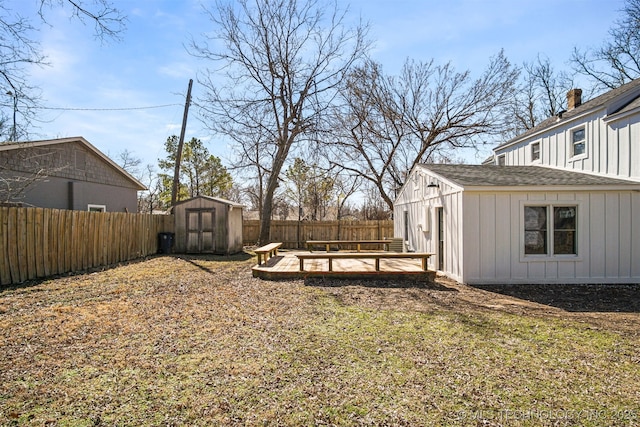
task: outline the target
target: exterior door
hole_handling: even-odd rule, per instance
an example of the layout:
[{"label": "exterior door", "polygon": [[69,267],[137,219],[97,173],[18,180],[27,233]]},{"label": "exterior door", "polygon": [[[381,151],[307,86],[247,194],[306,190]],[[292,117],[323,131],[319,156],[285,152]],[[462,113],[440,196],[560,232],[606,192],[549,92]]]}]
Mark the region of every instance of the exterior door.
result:
[{"label": "exterior door", "polygon": [[213,253],[215,250],[215,209],[186,209],[186,226],[187,236],[186,249],[187,253]]},{"label": "exterior door", "polygon": [[444,216],[442,207],[436,209],[437,215],[437,220],[438,228],[437,232],[438,240],[437,239],[438,247],[438,251],[437,255],[438,261],[437,269],[443,272],[445,268],[444,261]]}]

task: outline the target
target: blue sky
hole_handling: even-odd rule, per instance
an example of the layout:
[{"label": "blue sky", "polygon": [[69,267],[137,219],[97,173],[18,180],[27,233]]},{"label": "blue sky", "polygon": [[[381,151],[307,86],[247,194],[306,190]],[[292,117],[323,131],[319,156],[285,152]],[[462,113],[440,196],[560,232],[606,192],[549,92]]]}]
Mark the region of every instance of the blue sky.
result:
[{"label": "blue sky", "polygon": [[[168,136],[179,134],[188,79],[194,79],[193,96],[197,97],[203,93],[197,82],[198,70],[204,69],[207,64],[189,55],[185,47],[191,38],[211,30],[211,24],[203,14],[200,0],[115,0],[114,4],[129,18],[122,42],[101,43],[93,38],[91,25],[84,26],[69,19],[69,11],[55,9],[48,14],[51,26],[43,26],[38,34],[43,50],[51,65],[31,71],[32,81],[42,89],[43,105],[87,110],[45,110],[37,131],[39,139],[76,136],[83,136],[100,150],[113,157],[126,149],[147,163],[157,165],[157,159],[165,156],[163,145]],[[371,24],[370,37],[375,42],[372,57],[383,64],[384,70],[389,73],[397,72],[406,58],[425,61],[433,58],[437,64],[450,62],[460,71],[469,69],[476,76],[483,71],[490,57],[504,49],[507,57],[516,65],[535,60],[539,54],[548,56],[558,69],[565,67],[574,47],[596,47],[601,44],[623,5],[623,0],[393,0],[352,0],[349,6],[354,22],[360,16]],[[186,138],[197,137],[206,142],[209,150],[227,163],[229,150],[225,143],[207,132],[197,118],[197,110],[191,109]],[[34,14],[38,1],[15,1],[24,14]],[[94,111],[90,109],[113,109],[166,105],[170,107],[122,111],[114,110]],[[468,162],[480,162],[490,151],[484,151]]]}]

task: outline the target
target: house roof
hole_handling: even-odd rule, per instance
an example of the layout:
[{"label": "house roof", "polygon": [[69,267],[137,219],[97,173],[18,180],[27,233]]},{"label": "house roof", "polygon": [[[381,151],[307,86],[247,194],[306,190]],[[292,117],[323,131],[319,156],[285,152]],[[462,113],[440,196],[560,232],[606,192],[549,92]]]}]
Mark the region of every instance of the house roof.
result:
[{"label": "house roof", "polygon": [[640,189],[640,183],[632,181],[600,176],[579,172],[569,171],[539,166],[508,166],[486,165],[448,164],[421,164],[422,167],[436,174],[450,182],[461,187],[482,187],[491,186],[514,187],[553,186],[571,187],[580,186],[632,186]]},{"label": "house roof", "polygon": [[494,151],[511,145],[540,132],[557,125],[563,124],[587,112],[607,107],[607,108],[614,107],[606,113],[608,116],[638,107],[640,100],[640,79],[636,79],[615,89],[609,91],[557,116],[553,116],[548,118],[534,127],[512,139],[496,147]]},{"label": "house roof", "polygon": [[147,187],[121,167],[81,136],[77,137],[73,137],[54,139],[49,140],[29,141],[13,143],[4,143],[0,144],[0,151],[18,150],[22,149],[55,145],[60,144],[74,143],[79,143],[84,146],[115,169],[133,183],[140,190],[147,190]]}]

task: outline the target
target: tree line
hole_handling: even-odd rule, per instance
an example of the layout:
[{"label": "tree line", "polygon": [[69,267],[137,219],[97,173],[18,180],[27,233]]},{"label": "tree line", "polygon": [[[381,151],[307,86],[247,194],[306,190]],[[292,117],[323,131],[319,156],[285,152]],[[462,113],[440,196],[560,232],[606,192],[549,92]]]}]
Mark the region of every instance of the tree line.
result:
[{"label": "tree line", "polygon": [[[640,77],[640,0],[626,0],[619,20],[612,24],[609,36],[599,48],[582,50],[577,46],[570,59],[571,69],[558,69],[542,54],[521,65],[513,65],[501,50],[488,60],[484,70],[456,70],[452,63],[407,59],[397,75],[388,74],[372,56],[368,24],[361,22],[352,25],[348,11],[336,2],[317,0],[237,0],[203,7],[211,22],[211,31],[189,40],[187,50],[204,62],[197,81],[202,94],[197,100],[200,118],[212,134],[232,142],[233,157],[225,167],[219,158],[211,155],[199,138],[187,142],[180,177],[179,198],[203,194],[236,200],[259,212],[261,223],[260,241],[267,241],[271,218],[323,219],[349,216],[370,218],[389,217],[395,196],[416,163],[460,162],[460,149],[476,149],[495,140],[508,140],[566,108],[566,92],[571,89],[577,76],[587,77],[592,86],[584,91],[585,99]],[[2,88],[15,94],[14,101],[37,103],[37,98],[27,92],[28,79],[19,66],[44,62],[37,45],[27,38],[32,24],[22,20],[0,19],[0,38],[13,41],[0,49],[0,77]],[[176,136],[165,141],[166,158],[158,160],[159,172],[149,164],[142,170],[132,153],[122,153],[120,162],[150,188],[141,195],[141,210],[167,209],[167,190],[175,162]],[[99,36],[120,38],[125,17],[106,0],[87,2],[96,9],[69,1],[40,0],[40,16],[46,20],[46,9],[69,6],[76,17],[92,21]],[[29,116],[24,116],[20,126],[10,112],[16,113],[15,104],[0,105],[0,132],[7,141],[28,134]],[[6,7],[0,13],[10,16]],[[360,206],[354,200],[360,194]]]}]

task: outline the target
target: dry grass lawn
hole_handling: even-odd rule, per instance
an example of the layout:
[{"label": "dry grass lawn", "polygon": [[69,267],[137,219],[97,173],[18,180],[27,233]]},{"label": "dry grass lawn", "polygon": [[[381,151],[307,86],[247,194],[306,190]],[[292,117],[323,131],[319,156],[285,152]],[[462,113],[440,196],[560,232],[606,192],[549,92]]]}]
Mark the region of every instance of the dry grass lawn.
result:
[{"label": "dry grass lawn", "polygon": [[630,300],[628,305],[612,303],[603,312],[550,300],[542,304],[529,294],[512,296],[439,280],[436,286],[414,287],[399,283],[302,281],[272,282],[251,278],[252,259],[241,257],[157,257],[99,272],[56,279],[0,291],[0,425],[94,426],[103,425],[289,425],[594,426],[640,426],[640,316],[638,308],[638,287],[621,288]]}]

